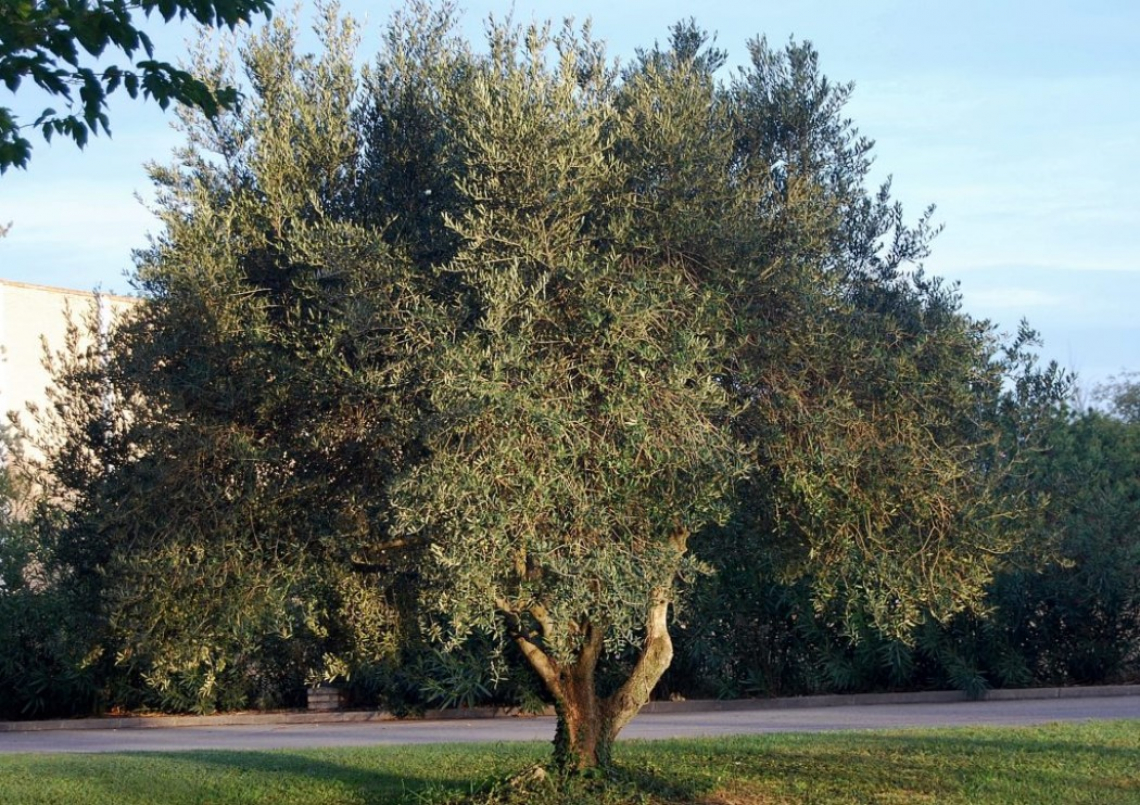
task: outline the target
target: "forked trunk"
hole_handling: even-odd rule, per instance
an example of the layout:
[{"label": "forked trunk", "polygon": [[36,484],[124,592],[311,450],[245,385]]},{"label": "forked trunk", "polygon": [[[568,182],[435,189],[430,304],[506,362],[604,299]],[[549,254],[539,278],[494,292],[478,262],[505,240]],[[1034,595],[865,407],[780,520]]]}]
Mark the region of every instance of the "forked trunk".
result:
[{"label": "forked trunk", "polygon": [[558,720],[554,744],[554,762],[564,772],[574,773],[609,764],[613,744],[621,730],[649,700],[650,693],[672,661],[673,649],[667,626],[668,594],[665,590],[659,592],[648,614],[645,644],[631,675],[615,693],[603,699],[598,695],[594,673],[603,648],[603,635],[599,629],[586,624],[583,644],[572,664],[560,665],[525,637],[517,637],[516,641],[553,696]]}]

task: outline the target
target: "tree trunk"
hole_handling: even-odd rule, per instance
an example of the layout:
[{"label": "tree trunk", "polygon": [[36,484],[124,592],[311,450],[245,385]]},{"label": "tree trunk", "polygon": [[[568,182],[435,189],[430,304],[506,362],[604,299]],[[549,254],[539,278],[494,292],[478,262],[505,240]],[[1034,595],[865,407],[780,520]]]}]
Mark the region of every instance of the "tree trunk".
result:
[{"label": "tree trunk", "polygon": [[561,771],[574,773],[609,764],[612,738],[593,680],[593,669],[589,669],[588,680],[583,676],[575,678],[574,670],[586,671],[578,661],[562,688],[562,696],[556,696],[555,707],[558,719],[554,743],[554,762]]},{"label": "tree trunk", "polygon": [[554,763],[562,772],[575,773],[610,764],[613,743],[621,730],[649,700],[650,694],[672,660],[673,650],[667,626],[668,590],[660,590],[648,612],[645,644],[631,675],[615,693],[603,700],[597,693],[595,672],[603,647],[603,633],[592,625],[586,625],[583,644],[572,664],[561,666],[526,637],[518,636],[515,640],[554,698],[558,721],[554,743]]}]

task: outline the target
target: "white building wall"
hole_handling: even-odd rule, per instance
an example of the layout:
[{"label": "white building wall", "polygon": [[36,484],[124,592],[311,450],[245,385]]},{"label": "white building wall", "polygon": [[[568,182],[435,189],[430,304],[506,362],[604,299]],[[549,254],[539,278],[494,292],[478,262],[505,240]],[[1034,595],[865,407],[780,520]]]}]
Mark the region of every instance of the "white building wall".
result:
[{"label": "white building wall", "polygon": [[99,335],[106,336],[115,317],[139,302],[134,298],[34,285],[0,280],[0,411],[6,424],[8,411],[19,411],[23,422],[30,424],[26,411],[28,402],[43,406],[47,401],[46,391],[52,380],[43,365],[44,343],[53,352],[64,349],[69,312],[73,320],[80,323],[88,316],[95,316]]}]

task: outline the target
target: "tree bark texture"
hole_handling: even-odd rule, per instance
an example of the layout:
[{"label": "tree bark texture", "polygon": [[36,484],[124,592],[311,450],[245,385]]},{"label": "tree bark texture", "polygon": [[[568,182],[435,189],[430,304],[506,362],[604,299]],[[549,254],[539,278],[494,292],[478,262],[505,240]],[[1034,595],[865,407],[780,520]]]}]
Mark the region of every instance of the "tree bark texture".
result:
[{"label": "tree bark texture", "polygon": [[590,623],[583,625],[583,643],[572,663],[560,664],[526,636],[516,636],[515,640],[554,698],[557,720],[554,757],[556,766],[564,772],[575,773],[610,764],[613,742],[619,733],[649,700],[651,692],[672,661],[673,649],[667,623],[669,591],[659,590],[647,614],[646,638],[634,669],[618,690],[608,697],[599,697],[595,678],[597,665],[602,653],[604,636],[601,629]]}]

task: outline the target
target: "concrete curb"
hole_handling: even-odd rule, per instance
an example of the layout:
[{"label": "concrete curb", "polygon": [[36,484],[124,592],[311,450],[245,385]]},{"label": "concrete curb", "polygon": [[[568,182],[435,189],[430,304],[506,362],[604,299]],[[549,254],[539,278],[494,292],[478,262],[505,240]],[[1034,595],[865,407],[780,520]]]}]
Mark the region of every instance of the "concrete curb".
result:
[{"label": "concrete curb", "polygon": [[[199,728],[388,722],[402,719],[386,711],[292,712],[223,714],[210,716],[133,716],[31,721],[0,722],[0,733],[64,730],[103,730],[195,727]],[[971,697],[960,691],[930,691],[924,692],[809,696],[768,699],[660,701],[647,704],[641,712],[658,714],[739,711],[757,711],[829,707],[948,703],[970,701]],[[1109,686],[989,690],[979,701],[1001,701],[1131,696],[1140,696],[1140,685],[1113,685]],[[552,707],[539,714],[522,713],[518,708],[477,708],[427,711],[413,720],[467,720],[554,715]]]},{"label": "concrete curb", "polygon": [[721,700],[701,700],[670,702],[652,702],[646,705],[641,712],[648,713],[666,713],[775,710],[828,707],[947,703],[971,701],[1003,701],[1124,696],[1140,695],[1140,685],[1112,685],[1089,687],[1063,687],[989,690],[976,700],[962,691],[934,691],[870,694],[838,694],[768,699]]}]

